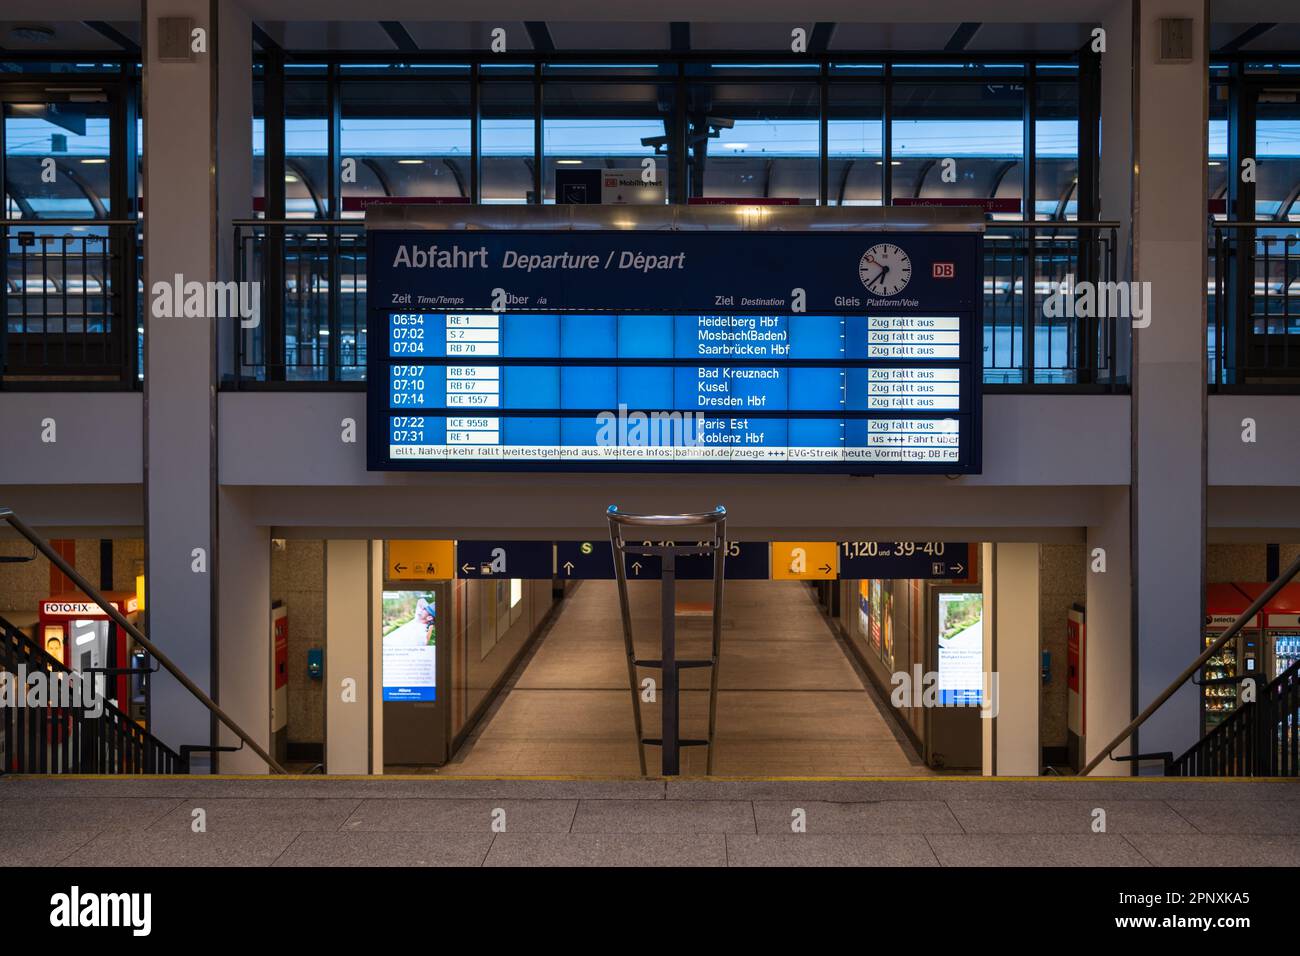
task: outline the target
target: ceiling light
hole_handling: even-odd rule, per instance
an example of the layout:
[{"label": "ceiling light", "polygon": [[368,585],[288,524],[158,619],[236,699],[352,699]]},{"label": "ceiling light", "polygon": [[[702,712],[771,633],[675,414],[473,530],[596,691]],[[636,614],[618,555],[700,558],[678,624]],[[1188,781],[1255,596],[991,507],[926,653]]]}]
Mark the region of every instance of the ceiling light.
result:
[{"label": "ceiling light", "polygon": [[561,165],[579,165],[583,163],[583,160],[579,159],[559,159],[555,161]]},{"label": "ceiling light", "polygon": [[425,160],[416,158],[409,158],[405,159],[400,159],[396,162],[401,165],[420,165],[424,164]]}]

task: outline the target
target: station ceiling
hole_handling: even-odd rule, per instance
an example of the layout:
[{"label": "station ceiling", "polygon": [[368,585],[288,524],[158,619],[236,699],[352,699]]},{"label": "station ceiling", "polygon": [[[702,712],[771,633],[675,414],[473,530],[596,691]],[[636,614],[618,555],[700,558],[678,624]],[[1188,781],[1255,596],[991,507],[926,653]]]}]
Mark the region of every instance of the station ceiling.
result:
[{"label": "station ceiling", "polygon": [[[491,20],[480,10],[478,20],[432,21],[416,15],[398,20],[331,20],[283,18],[292,3],[252,0],[251,8],[274,7],[280,19],[256,19],[259,41],[296,51],[352,51],[467,50],[487,48],[491,28],[504,25],[511,50],[610,51],[789,51],[791,22],[641,22],[605,19],[591,21],[553,20],[541,21]],[[823,20],[806,24],[820,48],[829,51],[1022,51],[1061,52],[1080,48],[1101,16],[1089,19],[1092,7],[1106,4],[1072,3],[1069,21],[1044,22],[984,21],[863,22],[860,10],[854,22]],[[0,20],[0,51],[135,52],[140,42],[139,19],[62,20]],[[1232,5],[1218,4],[1226,17],[1211,24],[1211,47],[1217,52],[1300,52],[1300,5],[1291,0],[1275,10],[1268,1],[1235,0]],[[1246,19],[1246,14],[1277,14],[1278,20]],[[317,3],[318,11],[329,3]]]}]

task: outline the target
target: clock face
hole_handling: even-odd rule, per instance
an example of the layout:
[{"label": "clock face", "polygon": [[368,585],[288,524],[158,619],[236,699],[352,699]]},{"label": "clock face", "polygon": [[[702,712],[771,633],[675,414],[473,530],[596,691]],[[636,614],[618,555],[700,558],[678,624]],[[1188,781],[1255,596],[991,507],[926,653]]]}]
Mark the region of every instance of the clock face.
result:
[{"label": "clock face", "polygon": [[910,259],[904,250],[891,243],[880,243],[869,248],[862,256],[859,266],[859,277],[867,290],[881,297],[890,297],[898,295],[906,286],[910,280],[912,268]]}]

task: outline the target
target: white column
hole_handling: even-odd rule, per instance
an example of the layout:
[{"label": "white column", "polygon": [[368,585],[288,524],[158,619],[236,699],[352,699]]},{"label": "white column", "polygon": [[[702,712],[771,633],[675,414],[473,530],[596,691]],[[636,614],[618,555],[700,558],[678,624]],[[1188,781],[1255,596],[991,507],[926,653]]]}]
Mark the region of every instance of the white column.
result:
[{"label": "white column", "polygon": [[326,718],[325,741],[325,769],[328,774],[368,774],[369,770],[371,672],[370,655],[372,640],[370,542],[365,540],[330,540],[325,543],[326,564],[325,579],[326,611],[325,685]]},{"label": "white column", "polygon": [[[247,94],[252,69],[249,16],[226,0],[145,0],[142,10],[145,290],[145,484],[148,633],[186,674],[209,693],[217,694],[213,640],[219,609],[217,605],[215,403],[218,334],[230,333],[210,316],[168,317],[157,315],[155,302],[175,302],[177,281],[205,283],[222,277],[217,263],[233,239],[218,228],[222,213],[249,205],[251,99]],[[170,745],[211,743],[211,716],[172,677],[160,672],[152,685],[152,729]],[[159,47],[159,18],[187,17],[202,34],[204,49],[181,62],[162,62]],[[243,140],[224,138],[222,132],[243,125]],[[196,757],[196,770],[207,765],[207,754]]]},{"label": "white column", "polygon": [[[1089,761],[1133,718],[1131,578],[1129,488],[1115,487],[1104,490],[1103,512],[1098,523],[1087,528],[1088,566],[1084,647],[1083,652],[1084,754]],[[1132,768],[1129,763],[1108,760],[1099,765],[1092,775],[1127,775]],[[1114,752],[1122,756],[1132,752],[1128,741]]]},{"label": "white column", "polygon": [[996,674],[996,715],[984,721],[984,774],[1003,776],[1038,776],[1041,765],[1039,725],[1041,670],[1039,616],[1039,546],[1035,543],[1001,543],[984,545],[983,587],[985,599],[985,666]]},{"label": "white column", "polygon": [[382,680],[383,640],[382,615],[382,599],[384,568],[383,540],[378,539],[368,542],[371,550],[370,606],[372,610],[370,617],[371,677],[371,773],[380,774],[384,772],[383,742],[384,738]]},{"label": "white column", "polygon": [[[1150,703],[1201,650],[1205,533],[1206,427],[1206,170],[1208,90],[1205,0],[1140,0],[1133,47],[1137,93],[1132,120],[1135,138],[1134,189],[1134,279],[1149,284],[1151,303],[1150,327],[1134,330],[1134,595],[1137,630],[1137,709]],[[1139,730],[1135,746],[1139,752],[1184,751],[1200,734],[1196,687],[1188,683]],[[1168,17],[1192,21],[1191,63],[1160,62],[1161,20]]]},{"label": "white column", "polygon": [[[218,704],[269,753],[272,749],[270,736],[272,680],[270,570],[270,529],[256,524],[251,517],[251,493],[246,489],[228,489],[220,492],[219,507],[218,587],[220,612],[218,620],[219,662]],[[240,752],[218,754],[218,766],[222,773],[267,773],[271,768],[246,745]],[[240,740],[226,728],[220,728],[219,743],[236,747]]]}]

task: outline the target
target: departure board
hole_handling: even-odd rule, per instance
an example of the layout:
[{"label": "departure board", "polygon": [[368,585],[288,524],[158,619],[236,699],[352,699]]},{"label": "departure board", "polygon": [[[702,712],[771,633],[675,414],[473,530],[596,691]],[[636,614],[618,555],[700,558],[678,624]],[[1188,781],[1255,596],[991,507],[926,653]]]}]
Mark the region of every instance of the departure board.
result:
[{"label": "departure board", "polygon": [[377,470],[734,471],[967,474],[979,471],[981,251],[978,232],[724,232],[371,230],[368,234],[368,465]]}]

